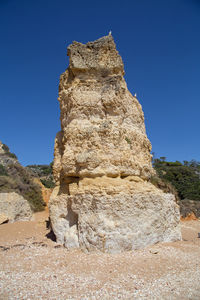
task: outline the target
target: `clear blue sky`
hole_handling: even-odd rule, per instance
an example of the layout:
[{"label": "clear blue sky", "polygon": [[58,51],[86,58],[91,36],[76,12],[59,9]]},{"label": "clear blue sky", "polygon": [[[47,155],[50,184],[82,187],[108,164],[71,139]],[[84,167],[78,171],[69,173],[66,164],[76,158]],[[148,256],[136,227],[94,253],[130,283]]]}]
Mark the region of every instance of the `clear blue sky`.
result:
[{"label": "clear blue sky", "polygon": [[62,0],[0,0],[0,97],[1,101],[0,118],[0,140],[8,145],[12,152],[16,153],[22,165],[50,163],[53,159],[54,140],[56,132],[60,130],[58,94],[59,75],[67,69],[68,61],[66,54],[66,48],[74,40],[85,43],[96,39],[108,34],[111,29],[119,52],[125,64],[126,80],[130,91],[137,94],[144,111],[147,133],[157,157],[165,156],[170,160],[200,160],[200,124],[199,120],[200,110],[200,0],[103,0],[99,1],[81,0],[72,1]]}]

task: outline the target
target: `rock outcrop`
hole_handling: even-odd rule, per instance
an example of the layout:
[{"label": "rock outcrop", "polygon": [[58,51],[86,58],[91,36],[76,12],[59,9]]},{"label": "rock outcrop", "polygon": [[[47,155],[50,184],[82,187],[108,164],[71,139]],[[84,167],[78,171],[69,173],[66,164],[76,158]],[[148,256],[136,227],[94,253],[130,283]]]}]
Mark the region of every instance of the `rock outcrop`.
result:
[{"label": "rock outcrop", "polygon": [[8,222],[22,221],[26,221],[30,220],[32,216],[32,212],[27,200],[26,200],[20,195],[14,192],[10,193],[0,193],[0,223]]},{"label": "rock outcrop", "polygon": [[13,153],[11,153],[8,146],[0,142],[0,193],[7,193],[14,192],[22,196],[26,200],[27,200],[33,212],[44,210],[46,203],[44,202],[40,184],[34,182],[34,176],[33,172],[29,169],[21,165],[18,160],[16,155]]},{"label": "rock outcrop", "polygon": [[0,154],[4,154],[5,152],[3,145],[3,144],[0,140]]},{"label": "rock outcrop", "polygon": [[164,241],[172,241],[181,239],[179,223],[180,218],[179,209],[172,194],[165,193],[150,183],[149,179],[154,173],[151,162],[151,145],[146,135],[142,109],[137,99],[128,90],[124,78],[124,69],[122,60],[116,49],[113,37],[110,35],[86,44],[74,42],[68,47],[69,67],[60,77],[59,96],[61,115],[61,131],[57,135],[55,142],[54,175],[57,185],[53,192],[49,203],[51,224],[58,242],[69,248],[79,247],[84,250],[100,250],[106,252],[116,252],[141,248],[146,245]]}]

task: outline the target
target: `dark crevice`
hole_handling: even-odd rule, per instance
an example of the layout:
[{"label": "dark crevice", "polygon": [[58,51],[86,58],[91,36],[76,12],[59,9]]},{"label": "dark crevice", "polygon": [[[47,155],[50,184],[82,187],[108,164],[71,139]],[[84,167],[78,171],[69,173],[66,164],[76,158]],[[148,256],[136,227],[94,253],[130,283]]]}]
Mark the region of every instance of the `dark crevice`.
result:
[{"label": "dark crevice", "polygon": [[120,178],[123,179],[127,178],[129,175],[120,175]]},{"label": "dark crevice", "polygon": [[71,207],[71,201],[69,201],[67,207],[68,212],[66,218],[69,223],[69,227],[71,227],[75,225],[76,225],[78,231],[78,214],[73,211]]},{"label": "dark crevice", "polygon": [[51,224],[50,218],[44,222],[46,222],[46,228],[51,230],[46,234],[46,237],[54,242],[56,242],[56,237],[52,229]]}]

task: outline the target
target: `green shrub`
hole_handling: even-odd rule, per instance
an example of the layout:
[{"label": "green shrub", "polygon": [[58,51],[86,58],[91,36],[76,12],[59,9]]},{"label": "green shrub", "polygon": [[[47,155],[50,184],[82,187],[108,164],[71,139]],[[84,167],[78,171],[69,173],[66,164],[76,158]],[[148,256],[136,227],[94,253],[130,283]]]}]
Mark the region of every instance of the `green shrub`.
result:
[{"label": "green shrub", "polygon": [[55,186],[55,184],[53,180],[49,179],[45,180],[47,179],[40,179],[43,185],[47,188],[54,188]]},{"label": "green shrub", "polygon": [[43,200],[40,187],[39,186],[35,184],[31,184],[26,191],[23,191],[23,195],[25,199],[27,199],[30,205],[32,210],[35,212],[42,211],[46,205],[46,204]]},{"label": "green shrub", "polygon": [[8,152],[7,155],[8,156],[11,158],[17,159],[17,157],[14,153]]},{"label": "green shrub", "polygon": [[182,166],[181,162],[177,161],[175,162],[166,162],[166,166],[172,166],[173,167]]},{"label": "green shrub", "polygon": [[4,143],[2,147],[3,149],[6,153],[10,152],[9,147],[5,144]]},{"label": "green shrub", "polygon": [[8,176],[8,174],[5,167],[1,164],[0,165],[0,176]]},{"label": "green shrub", "polygon": [[158,175],[162,180],[162,181],[171,183],[174,186],[178,193],[179,199],[183,199],[187,198],[193,200],[199,200],[200,202],[200,163],[193,160],[190,162],[184,161],[184,164],[178,161],[174,162],[170,162],[164,161],[160,159],[154,159],[153,161],[153,165]]},{"label": "green shrub", "polygon": [[129,144],[131,144],[131,140],[127,137],[125,137],[126,142]]},{"label": "green shrub", "polygon": [[17,159],[17,156],[13,153],[11,153],[9,147],[5,144],[4,143],[2,147],[5,152],[6,155],[12,158]]}]

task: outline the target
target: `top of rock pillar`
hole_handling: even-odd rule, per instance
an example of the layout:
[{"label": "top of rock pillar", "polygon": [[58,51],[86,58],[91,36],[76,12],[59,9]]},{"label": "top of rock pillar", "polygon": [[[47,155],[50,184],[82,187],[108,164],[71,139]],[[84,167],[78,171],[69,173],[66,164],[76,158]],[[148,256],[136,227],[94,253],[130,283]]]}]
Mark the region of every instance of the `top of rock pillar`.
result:
[{"label": "top of rock pillar", "polygon": [[95,41],[84,44],[77,42],[73,42],[68,48],[69,62],[69,66],[65,72],[60,76],[59,97],[61,113],[61,132],[57,135],[55,146],[54,175],[57,180],[70,177],[80,177],[78,178],[105,176],[113,177],[122,176],[139,176],[143,178],[148,179],[153,172],[150,153],[151,145],[146,135],[143,112],[141,106],[136,98],[128,91],[126,83],[123,77],[124,71],[123,61],[118,52],[112,36],[110,34]]},{"label": "top of rock pillar", "polygon": [[105,76],[113,74],[124,74],[124,66],[121,58],[117,50],[116,51],[116,46],[113,38],[111,34],[107,35],[92,42],[88,42],[87,44],[83,44],[79,42],[74,41],[67,49],[67,54],[69,57],[69,69],[71,69],[75,76],[76,72],[86,71],[98,71],[105,74]]}]

